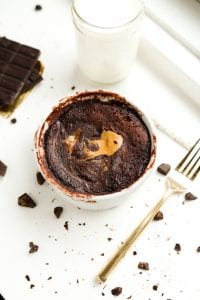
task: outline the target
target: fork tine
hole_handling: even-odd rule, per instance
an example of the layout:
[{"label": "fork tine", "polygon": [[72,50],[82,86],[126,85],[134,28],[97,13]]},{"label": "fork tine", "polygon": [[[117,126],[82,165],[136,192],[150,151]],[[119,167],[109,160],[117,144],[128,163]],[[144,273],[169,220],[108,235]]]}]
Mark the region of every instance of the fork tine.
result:
[{"label": "fork tine", "polygon": [[[182,173],[181,168],[187,160],[193,151],[200,141],[200,139],[198,139],[196,143],[194,145],[189,151],[186,155],[180,162],[175,169],[177,171]],[[193,157],[186,166],[185,169],[187,168],[190,163],[190,161],[194,160],[193,159]],[[197,153],[199,150],[198,148]],[[195,154],[196,156],[196,153]]]},{"label": "fork tine", "polygon": [[[185,175],[190,179],[194,176],[193,175],[192,173],[196,173],[196,172],[200,166],[199,164],[200,160],[200,154],[197,159]],[[196,177],[198,175],[197,173]]]},{"label": "fork tine", "polygon": [[[184,168],[181,172],[182,173],[186,175],[186,176],[189,175],[189,174],[196,165],[198,163],[200,156],[200,155],[197,155],[200,150],[200,147],[194,154]],[[194,161],[194,163],[191,167],[191,165]],[[196,158],[196,162],[195,160]]]}]

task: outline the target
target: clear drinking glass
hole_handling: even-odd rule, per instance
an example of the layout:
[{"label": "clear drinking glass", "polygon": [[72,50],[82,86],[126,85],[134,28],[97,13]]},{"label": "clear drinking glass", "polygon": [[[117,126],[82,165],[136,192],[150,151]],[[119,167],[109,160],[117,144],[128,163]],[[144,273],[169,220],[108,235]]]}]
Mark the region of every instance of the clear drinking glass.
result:
[{"label": "clear drinking glass", "polygon": [[129,72],[136,57],[139,40],[139,32],[144,14],[143,3],[139,0],[74,0],[72,4],[72,16],[75,30],[77,54],[77,63],[82,71],[90,80],[103,83],[112,83],[120,80],[126,77]]}]

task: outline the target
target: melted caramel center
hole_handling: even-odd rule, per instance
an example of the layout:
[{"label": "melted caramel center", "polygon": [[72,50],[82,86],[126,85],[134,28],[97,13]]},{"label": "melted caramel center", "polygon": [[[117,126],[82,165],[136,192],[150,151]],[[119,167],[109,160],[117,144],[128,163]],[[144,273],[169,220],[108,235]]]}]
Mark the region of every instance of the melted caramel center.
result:
[{"label": "melted caramel center", "polygon": [[[101,155],[105,155],[110,156],[114,154],[121,146],[123,142],[123,139],[121,135],[119,135],[112,131],[103,131],[100,137],[100,139],[94,140],[89,140],[88,142],[88,146],[84,145],[83,151],[85,155],[86,159],[91,159]],[[64,141],[66,145],[69,152],[71,153],[73,150],[73,148],[78,141],[79,143],[80,134],[80,130],[79,130],[73,134],[67,137]],[[91,148],[97,148],[97,150],[92,151]]]},{"label": "melted caramel center", "polygon": [[89,141],[89,145],[90,145],[94,144],[95,146],[98,145],[98,150],[94,151],[89,150],[87,147],[85,147],[84,152],[86,156],[87,159],[90,159],[101,155],[105,155],[110,156],[114,154],[121,146],[123,142],[123,138],[119,135],[112,131],[103,131],[100,137],[100,139],[96,140],[91,140]]}]

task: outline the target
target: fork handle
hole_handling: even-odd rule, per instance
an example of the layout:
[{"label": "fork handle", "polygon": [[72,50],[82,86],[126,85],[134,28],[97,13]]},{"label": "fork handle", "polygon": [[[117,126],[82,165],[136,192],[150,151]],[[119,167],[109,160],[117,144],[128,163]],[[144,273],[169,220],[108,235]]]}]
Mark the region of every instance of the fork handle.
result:
[{"label": "fork handle", "polygon": [[130,235],[124,243],[118,250],[101,272],[97,277],[98,281],[104,282],[106,281],[108,276],[114,268],[125,255],[127,251],[140,234],[141,234],[146,227],[154,217],[161,207],[165,202],[169,196],[171,196],[174,192],[171,188],[167,188],[161,198],[156,204],[143,219]]}]

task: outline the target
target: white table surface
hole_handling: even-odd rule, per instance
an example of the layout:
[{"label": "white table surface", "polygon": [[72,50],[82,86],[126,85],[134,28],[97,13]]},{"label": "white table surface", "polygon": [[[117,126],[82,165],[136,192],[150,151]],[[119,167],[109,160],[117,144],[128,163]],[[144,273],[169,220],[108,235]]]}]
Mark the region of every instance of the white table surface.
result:
[{"label": "white table surface", "polygon": [[[106,88],[127,95],[133,102],[142,107],[165,126],[169,126],[171,132],[174,127],[177,134],[185,132],[187,136],[186,142],[193,142],[198,134],[193,128],[199,128],[199,107],[189,102],[183,94],[160,74],[158,69],[153,70],[153,64],[143,56],[145,52],[141,50],[131,73],[125,81],[114,85],[104,86],[91,83],[80,74],[76,66],[75,52],[72,25],[70,19],[70,0],[53,0],[37,2],[20,0],[16,1],[9,0],[0,2],[0,35],[37,47],[42,51],[41,59],[45,67],[44,79],[30,94],[9,119],[0,118],[0,159],[8,165],[6,176],[0,179],[0,291],[6,300],[17,300],[68,299],[73,300],[82,299],[86,300],[115,299],[110,290],[118,285],[123,289],[122,294],[116,299],[126,299],[132,295],[131,299],[144,300],[169,299],[178,300],[187,299],[200,300],[200,253],[195,252],[200,243],[199,233],[200,223],[199,213],[200,209],[200,200],[185,202],[183,196],[177,196],[170,199],[163,208],[164,220],[151,223],[110,276],[106,283],[100,285],[95,282],[95,277],[114,252],[159,197],[163,189],[164,178],[155,171],[142,187],[127,198],[123,205],[117,208],[99,212],[80,210],[66,203],[56,195],[46,183],[42,187],[37,184],[35,175],[38,170],[34,156],[33,135],[42,120],[58,100],[65,96],[84,89]],[[185,153],[185,149],[162,132],[158,131],[158,148],[156,166],[163,162],[167,162],[174,166]],[[37,207],[33,209],[18,207],[17,198],[25,191],[37,201]],[[139,261],[149,261],[150,271],[140,271],[137,267]],[[28,254],[30,240],[39,245],[38,253]],[[53,209],[57,206],[63,206],[64,210],[59,220],[54,217]],[[175,243],[180,243],[182,249],[179,255],[174,249]],[[42,4],[42,11],[34,12],[35,4]],[[10,119],[14,117],[18,120],[16,124],[11,124]],[[64,228],[65,221],[69,221],[69,231]],[[157,292],[152,289],[153,285],[158,285]],[[25,274],[30,276],[30,283],[25,278]],[[30,284],[35,284],[34,288],[30,290]],[[76,87],[75,91],[71,90],[72,85]],[[131,253],[137,250],[137,256]],[[46,280],[51,276],[52,280]],[[106,240],[111,237],[111,241]]]}]

